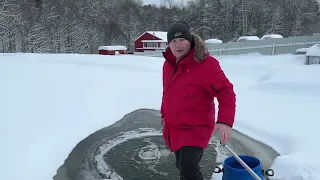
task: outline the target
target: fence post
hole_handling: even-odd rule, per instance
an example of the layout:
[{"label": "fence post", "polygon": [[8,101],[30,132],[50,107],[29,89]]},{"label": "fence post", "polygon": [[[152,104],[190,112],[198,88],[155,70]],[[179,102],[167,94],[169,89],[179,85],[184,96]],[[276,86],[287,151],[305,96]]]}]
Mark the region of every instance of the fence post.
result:
[{"label": "fence post", "polygon": [[272,55],[274,55],[275,51],[275,43],[273,43],[272,51]]}]

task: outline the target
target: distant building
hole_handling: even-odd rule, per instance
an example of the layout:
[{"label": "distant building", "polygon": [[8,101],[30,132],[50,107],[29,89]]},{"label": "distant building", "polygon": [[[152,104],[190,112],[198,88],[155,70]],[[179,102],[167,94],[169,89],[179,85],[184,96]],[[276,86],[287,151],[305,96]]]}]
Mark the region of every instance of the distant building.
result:
[{"label": "distant building", "polygon": [[100,46],[98,50],[99,52],[99,54],[104,55],[112,55],[121,54],[125,54],[127,53],[127,49],[126,46]]},{"label": "distant building", "polygon": [[167,42],[167,32],[157,31],[146,31],[138,37],[135,41],[135,50],[136,52],[153,51],[160,50],[164,50],[168,43]]}]

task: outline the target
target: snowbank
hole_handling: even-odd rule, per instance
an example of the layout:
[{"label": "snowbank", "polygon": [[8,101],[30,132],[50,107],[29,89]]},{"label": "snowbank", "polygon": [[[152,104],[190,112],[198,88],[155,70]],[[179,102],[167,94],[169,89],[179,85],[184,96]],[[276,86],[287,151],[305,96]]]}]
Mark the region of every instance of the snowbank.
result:
[{"label": "snowbank", "polygon": [[234,82],[237,95],[237,119],[234,128],[247,135],[270,146],[282,155],[275,159],[275,164],[271,167],[275,172],[275,176],[271,179],[290,180],[300,179],[307,180],[315,180],[320,178],[320,158],[315,154],[320,150],[320,146],[316,143],[317,141],[318,128],[320,124],[318,117],[318,113],[320,98],[320,79],[315,77],[320,76],[320,71],[319,66],[303,66],[304,56],[287,55],[269,56],[244,56],[237,56],[221,57],[222,64],[225,68],[230,78]]},{"label": "snowbank", "polygon": [[[33,54],[0,54],[0,80],[1,84],[0,93],[0,122],[2,147],[0,151],[2,163],[0,167],[2,174],[2,179],[19,180],[44,180],[51,179],[72,150],[78,143],[89,135],[102,128],[110,125],[132,111],[144,107],[159,109],[162,92],[161,73],[162,59],[135,56],[129,57],[108,57],[95,55],[55,55],[43,54],[39,55]],[[106,62],[104,58],[108,58],[111,60]]]},{"label": "snowbank", "polygon": [[[1,169],[3,173],[1,178],[16,180],[20,179],[31,180],[51,179],[55,174],[58,167],[63,164],[65,159],[78,142],[97,130],[110,125],[126,114],[140,108],[148,108],[159,109],[161,101],[162,89],[161,74],[163,59],[159,58],[132,56],[131,58],[119,56],[80,55],[16,54],[0,54],[0,104],[1,140],[3,147],[0,151],[2,162]],[[227,75],[234,84],[237,95],[237,114],[234,128],[255,139],[266,143],[281,154],[276,160],[272,168],[275,172],[274,178],[280,180],[315,180],[320,178],[320,159],[317,154],[320,150],[318,143],[319,127],[320,78],[314,78],[320,76],[319,66],[303,66],[304,57],[293,55],[266,56],[258,55],[240,55],[238,56],[223,56],[219,58]],[[148,157],[153,156],[148,154],[141,154]],[[104,59],[110,57],[110,62]]]}]

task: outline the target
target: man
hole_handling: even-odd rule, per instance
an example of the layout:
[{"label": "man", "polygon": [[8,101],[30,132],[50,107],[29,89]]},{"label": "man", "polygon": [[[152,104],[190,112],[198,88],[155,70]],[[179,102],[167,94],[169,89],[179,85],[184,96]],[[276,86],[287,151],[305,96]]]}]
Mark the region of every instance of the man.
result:
[{"label": "man", "polygon": [[[169,45],[163,53],[165,60],[163,67],[163,93],[161,109],[161,114],[163,128],[162,132],[166,144],[171,151],[175,153],[176,159],[176,167],[179,168],[181,180],[204,180],[199,165],[204,149],[208,147],[209,141],[212,135],[215,131],[219,130],[222,144],[224,144],[231,138],[231,129],[233,125],[235,116],[236,101],[233,86],[226,77],[217,60],[210,55],[203,40],[198,36],[192,33],[187,23],[180,21],[173,24],[169,29],[167,33],[167,38]],[[215,111],[214,98],[216,97],[219,103],[219,109],[217,122],[215,122]]]}]

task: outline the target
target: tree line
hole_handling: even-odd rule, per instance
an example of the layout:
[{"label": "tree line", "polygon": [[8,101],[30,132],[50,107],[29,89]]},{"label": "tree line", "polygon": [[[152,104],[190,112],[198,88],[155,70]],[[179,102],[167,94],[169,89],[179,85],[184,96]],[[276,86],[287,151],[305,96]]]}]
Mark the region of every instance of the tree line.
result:
[{"label": "tree line", "polygon": [[134,47],[134,40],[145,31],[166,31],[169,25],[176,20],[184,20],[189,23],[193,31],[205,39],[212,38],[218,38],[225,42],[237,40],[241,35],[256,35],[260,37],[265,34],[276,33],[286,37],[290,36],[311,35],[320,31],[320,19],[319,2],[315,0],[202,0],[162,0],[160,6],[143,4],[142,0],[23,0],[0,0],[0,52],[7,53],[23,52],[36,53],[97,53],[98,46],[105,45],[125,45],[132,51]]}]

